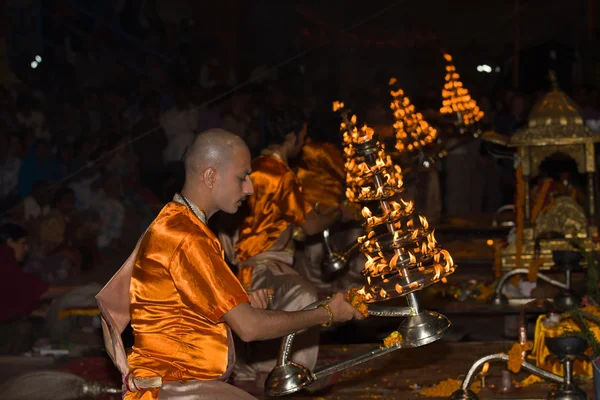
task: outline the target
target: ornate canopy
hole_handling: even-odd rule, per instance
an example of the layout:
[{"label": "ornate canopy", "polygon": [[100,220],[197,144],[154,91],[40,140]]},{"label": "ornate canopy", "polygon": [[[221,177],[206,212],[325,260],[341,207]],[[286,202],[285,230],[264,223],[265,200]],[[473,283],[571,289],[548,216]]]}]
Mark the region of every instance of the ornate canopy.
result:
[{"label": "ornate canopy", "polygon": [[584,125],[583,113],[573,100],[556,87],[533,107],[530,113],[527,127],[522,128],[510,138],[509,147],[535,146],[568,145],[600,142],[600,134],[591,131]]}]

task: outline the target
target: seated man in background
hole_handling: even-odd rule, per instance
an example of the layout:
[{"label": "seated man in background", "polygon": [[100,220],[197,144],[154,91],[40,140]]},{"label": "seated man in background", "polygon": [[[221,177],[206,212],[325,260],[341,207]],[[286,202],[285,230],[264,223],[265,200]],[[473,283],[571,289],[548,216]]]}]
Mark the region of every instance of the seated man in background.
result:
[{"label": "seated man in background", "polygon": [[[288,160],[299,155],[307,132],[305,118],[301,110],[291,108],[281,111],[272,111],[265,117],[265,135],[267,146],[259,157],[253,161],[251,179],[255,189],[248,201],[239,230],[239,238],[235,244],[234,262],[239,265],[238,277],[247,290],[274,289],[274,297],[269,306],[274,310],[295,311],[300,310],[318,300],[315,287],[303,278],[293,269],[294,257],[294,238],[314,235],[321,232],[340,219],[346,220],[351,217],[350,210],[342,206],[323,208],[321,214],[315,210],[304,199],[298,179],[288,164]],[[239,362],[235,370],[236,383],[243,381],[254,381],[261,388],[265,378],[274,366],[280,342],[271,341],[253,345],[251,357],[238,353],[247,363]],[[319,334],[318,329],[311,329],[297,336],[295,347],[300,349],[293,353],[291,359],[311,369],[315,367],[317,361]]]},{"label": "seated man in background", "polygon": [[[337,147],[332,143],[308,138],[303,148],[301,157],[297,164],[297,175],[302,187],[304,198],[315,210],[335,208],[347,203],[345,196],[345,182],[346,176],[344,168],[345,160],[342,150]],[[348,270],[334,280],[330,277],[323,276],[321,265],[326,255],[326,250],[322,236],[315,236],[308,239],[300,245],[296,255],[294,266],[298,273],[314,285],[320,293],[327,294],[339,290],[344,292],[354,286],[362,286],[364,279],[361,272],[364,266],[365,259],[360,252],[355,252],[348,261]],[[344,252],[364,231],[358,223],[350,223],[337,226],[335,231],[329,232],[329,240],[334,249]],[[357,206],[356,215],[360,219],[359,211]]]}]

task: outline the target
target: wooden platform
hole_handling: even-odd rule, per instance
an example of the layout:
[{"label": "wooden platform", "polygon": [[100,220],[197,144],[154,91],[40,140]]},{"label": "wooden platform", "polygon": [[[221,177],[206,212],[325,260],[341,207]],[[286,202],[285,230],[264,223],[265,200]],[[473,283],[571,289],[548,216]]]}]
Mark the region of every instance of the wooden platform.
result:
[{"label": "wooden platform", "polygon": [[[336,384],[320,393],[300,393],[279,398],[286,400],[295,400],[318,399],[322,400],[361,399],[407,400],[414,399],[440,399],[444,397],[424,397],[409,387],[415,383],[425,388],[448,378],[461,379],[468,371],[474,361],[483,356],[500,352],[509,352],[512,342],[472,343],[443,343],[437,342],[420,348],[400,350],[345,371]],[[517,389],[511,394],[499,394],[487,389],[478,394],[479,399],[545,399],[552,388],[552,384],[541,383]],[[345,356],[352,357],[372,349],[374,345],[351,345],[347,346],[323,346],[321,352],[329,355]],[[502,370],[506,368],[505,363],[491,364],[487,382],[490,384],[498,381]],[[593,400],[593,385],[591,381],[579,384]],[[520,381],[529,375],[522,372],[514,377]],[[272,397],[261,397],[261,399],[275,399]]]}]

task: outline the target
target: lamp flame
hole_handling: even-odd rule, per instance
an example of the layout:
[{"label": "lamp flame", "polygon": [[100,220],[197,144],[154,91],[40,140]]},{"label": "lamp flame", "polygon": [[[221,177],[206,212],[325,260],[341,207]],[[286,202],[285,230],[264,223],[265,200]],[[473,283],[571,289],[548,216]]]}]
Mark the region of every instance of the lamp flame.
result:
[{"label": "lamp flame", "polygon": [[409,251],[408,253],[409,255],[409,260],[410,264],[416,264],[417,260],[413,253]]},{"label": "lamp flame", "polygon": [[365,206],[361,211],[362,216],[366,219],[372,217],[372,213],[369,209],[369,208]]},{"label": "lamp flame", "polygon": [[487,373],[489,369],[489,362],[485,362],[483,366],[481,372],[482,375]]},{"label": "lamp flame", "polygon": [[395,289],[398,294],[402,294],[403,292],[403,290],[400,284],[398,283],[395,284]]}]

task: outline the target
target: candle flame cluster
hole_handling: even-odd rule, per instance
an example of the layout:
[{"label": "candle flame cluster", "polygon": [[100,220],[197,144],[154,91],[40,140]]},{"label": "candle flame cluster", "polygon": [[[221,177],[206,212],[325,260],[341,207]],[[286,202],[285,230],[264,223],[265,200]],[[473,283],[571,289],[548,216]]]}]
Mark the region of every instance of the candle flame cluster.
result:
[{"label": "candle flame cluster", "polygon": [[[349,110],[345,110],[343,102],[335,101],[333,104],[333,111],[341,113],[342,121],[340,125],[340,129],[343,133],[343,138],[344,152],[346,159],[345,167],[346,175],[346,198],[351,202],[359,202],[362,197],[368,196],[370,191],[377,191],[370,185],[373,174],[381,173],[389,187],[401,188],[403,186],[402,173],[401,169],[398,165],[394,165],[390,156],[385,154],[384,148],[383,144],[379,144],[380,148],[377,158],[374,165],[369,165],[360,157],[356,157],[356,144],[363,144],[373,139],[374,130],[365,124],[359,129],[357,126],[357,118],[355,114],[348,118]],[[379,195],[383,195],[380,189]]]},{"label": "candle flame cluster", "polygon": [[[434,234],[434,230],[429,228],[428,220],[423,216],[418,216],[419,223],[415,223],[413,202],[404,202],[401,198],[401,203],[390,201],[390,212],[380,217],[374,216],[367,207],[363,207],[362,214],[367,222],[367,229],[371,229],[367,234],[357,239],[367,260],[362,272],[366,278],[367,286],[371,287],[379,299],[393,297],[422,288],[424,284],[416,280],[411,283],[391,281],[392,278],[408,276],[412,274],[426,276],[428,282],[436,282],[442,280],[448,275],[454,272],[454,262],[449,252],[439,246]],[[385,254],[386,250],[380,244],[379,238],[373,228],[384,223],[392,225],[393,233],[392,247],[396,250],[392,255]],[[388,292],[391,286],[395,292],[393,296]],[[390,217],[392,212],[398,212],[395,218]],[[388,290],[383,287],[376,286],[388,286]]]},{"label": "candle flame cluster", "polygon": [[443,103],[440,112],[443,114],[457,114],[459,123],[467,126],[471,125],[481,120],[484,115],[483,111],[479,108],[475,100],[471,96],[460,80],[460,75],[456,72],[456,68],[452,62],[452,57],[448,54],[444,54],[444,57],[447,62],[446,68],[445,83],[442,92]]},{"label": "candle flame cluster", "polygon": [[429,125],[423,118],[422,114],[415,111],[415,107],[399,86],[396,78],[391,78],[389,82],[390,89],[390,93],[393,99],[391,103],[391,107],[395,121],[393,127],[395,131],[396,141],[396,149],[401,153],[413,151],[433,143],[438,136],[437,130]]},{"label": "candle flame cluster", "polygon": [[[399,196],[402,186],[401,168],[393,165],[382,144],[376,141],[373,130],[365,126],[359,130],[356,126],[356,117],[347,118],[347,112],[343,114],[342,128],[344,133],[344,143],[347,160],[346,165],[348,191],[347,196],[349,200],[363,202],[361,213],[364,219],[365,234],[357,239],[366,258],[362,273],[367,284],[353,293],[366,302],[389,299],[407,294],[439,281],[445,281],[446,277],[455,271],[454,261],[448,251],[440,247],[426,218],[415,213],[415,205],[413,201],[406,201]],[[343,110],[343,103],[334,102],[334,111]]]}]

